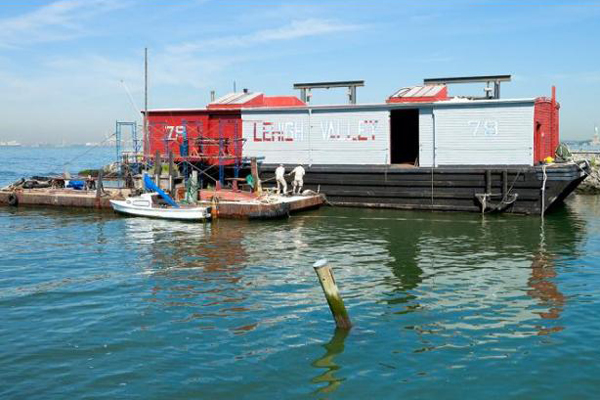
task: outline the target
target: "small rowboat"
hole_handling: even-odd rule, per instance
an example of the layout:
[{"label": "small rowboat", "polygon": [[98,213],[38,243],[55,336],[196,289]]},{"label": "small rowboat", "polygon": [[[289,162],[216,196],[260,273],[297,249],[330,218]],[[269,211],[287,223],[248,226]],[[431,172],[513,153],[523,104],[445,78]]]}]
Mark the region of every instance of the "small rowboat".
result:
[{"label": "small rowboat", "polygon": [[197,221],[209,220],[211,217],[211,207],[183,206],[173,207],[160,200],[159,193],[154,192],[152,193],[145,193],[139,196],[134,197],[130,197],[125,200],[109,200],[114,211],[128,215],[155,218],[176,220]]}]

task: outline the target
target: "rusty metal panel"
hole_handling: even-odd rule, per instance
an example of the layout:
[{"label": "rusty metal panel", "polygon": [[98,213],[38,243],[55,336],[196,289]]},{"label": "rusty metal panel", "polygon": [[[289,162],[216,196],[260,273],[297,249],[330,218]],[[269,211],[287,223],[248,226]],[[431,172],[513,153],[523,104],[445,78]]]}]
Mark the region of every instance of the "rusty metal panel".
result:
[{"label": "rusty metal panel", "polygon": [[296,111],[288,110],[263,112],[257,111],[242,111],[243,133],[245,139],[244,156],[265,156],[264,163],[341,164],[389,164],[389,110],[384,107],[377,109],[345,109],[333,110],[305,109]]},{"label": "rusty metal panel", "polygon": [[533,115],[534,111],[533,102],[524,101],[511,103],[491,102],[479,102],[472,104],[462,104],[439,106],[434,106],[434,121],[435,165],[533,165]]}]

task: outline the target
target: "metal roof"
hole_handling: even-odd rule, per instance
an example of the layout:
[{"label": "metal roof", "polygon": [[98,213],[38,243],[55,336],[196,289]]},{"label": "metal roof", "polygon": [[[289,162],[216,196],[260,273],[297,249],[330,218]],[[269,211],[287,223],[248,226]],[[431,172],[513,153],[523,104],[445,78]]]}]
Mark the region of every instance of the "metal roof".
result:
[{"label": "metal roof", "polygon": [[405,98],[428,97],[433,97],[437,95],[441,91],[445,88],[445,85],[423,85],[421,86],[417,86],[401,88],[395,93],[390,97],[397,98]]},{"label": "metal roof", "polygon": [[228,104],[232,105],[237,104],[241,105],[246,103],[259,96],[263,94],[259,92],[255,93],[249,93],[244,92],[240,93],[230,93],[221,97],[214,101],[209,104],[213,105],[220,104],[224,105]]},{"label": "metal roof", "polygon": [[[434,106],[439,107],[465,106],[483,104],[499,104],[522,103],[534,103],[536,98],[506,99],[477,99],[453,98],[447,101],[441,102],[405,103],[366,103],[354,105],[343,104],[296,106],[271,107],[243,108],[243,113],[261,113],[273,111],[299,111],[311,109],[312,110],[328,110],[326,109],[337,110],[373,109],[384,108],[388,109],[403,108],[421,108]],[[196,108],[175,108],[149,109],[148,112],[204,112],[208,111],[215,112],[226,112],[237,111],[228,109],[208,110],[207,108],[200,107]]]}]

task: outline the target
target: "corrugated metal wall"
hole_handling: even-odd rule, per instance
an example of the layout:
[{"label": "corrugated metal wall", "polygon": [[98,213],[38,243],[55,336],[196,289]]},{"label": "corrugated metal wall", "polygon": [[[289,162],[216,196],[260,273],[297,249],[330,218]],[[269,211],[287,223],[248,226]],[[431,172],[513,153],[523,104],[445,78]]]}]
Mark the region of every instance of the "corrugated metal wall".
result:
[{"label": "corrugated metal wall", "polygon": [[265,156],[264,162],[269,163],[339,164],[385,164],[389,162],[389,111],[384,106],[380,109],[349,110],[313,109],[311,113],[307,109],[263,112],[250,110],[242,111],[243,127],[243,135],[246,140],[244,147],[244,156]]},{"label": "corrugated metal wall", "polygon": [[[167,157],[169,152],[173,152],[175,158],[179,158],[184,133],[184,131],[190,143],[194,143],[196,139],[206,134],[209,126],[209,120],[208,116],[201,113],[190,112],[185,114],[172,114],[165,112],[150,112],[148,119],[148,129],[149,135],[146,150],[148,154],[154,156],[155,152],[159,151],[162,157]],[[195,149],[191,146],[190,151],[192,154]]]},{"label": "corrugated metal wall", "polygon": [[437,106],[434,111],[435,127],[435,148],[434,161],[436,166],[449,165],[533,165],[533,114],[534,110],[533,101],[525,101],[521,103],[479,103],[475,105]]},{"label": "corrugated metal wall", "polygon": [[309,114],[307,110],[275,112],[242,112],[242,133],[245,140],[243,151],[245,157],[264,157],[264,163],[299,163],[310,164],[310,155]]},{"label": "corrugated metal wall", "polygon": [[167,157],[169,152],[173,153],[176,160],[181,158],[181,149],[185,135],[188,140],[188,156],[196,161],[200,158],[211,164],[219,164],[230,165],[235,163],[235,156],[242,156],[243,144],[237,140],[241,134],[241,121],[239,111],[221,111],[192,110],[179,112],[159,111],[150,111],[148,119],[148,127],[149,133],[147,153],[153,156],[157,150],[163,157]]},{"label": "corrugated metal wall", "polygon": [[[317,109],[285,110],[242,110],[245,156],[265,157],[264,162],[269,163],[342,164],[389,164],[390,130],[390,110],[384,106],[380,108]],[[423,167],[450,165],[533,165],[534,102],[530,100],[505,102],[481,102],[428,105],[419,108],[419,165]]]},{"label": "corrugated metal wall", "polygon": [[433,165],[434,146],[434,128],[433,109],[430,107],[419,108],[419,166],[430,167]]}]

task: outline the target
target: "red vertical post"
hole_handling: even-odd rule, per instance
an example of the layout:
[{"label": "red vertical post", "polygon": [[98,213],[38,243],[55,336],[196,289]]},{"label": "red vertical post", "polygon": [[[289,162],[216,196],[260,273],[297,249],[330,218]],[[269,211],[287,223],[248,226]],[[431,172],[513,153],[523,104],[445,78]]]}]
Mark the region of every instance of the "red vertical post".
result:
[{"label": "red vertical post", "polygon": [[221,190],[222,186],[224,183],[224,166],[222,156],[223,158],[223,150],[224,152],[223,146],[224,142],[223,133],[222,119],[220,117],[218,120],[218,136],[219,134],[218,141],[219,145],[218,146],[218,159],[219,175],[219,179],[216,185],[216,191]]},{"label": "red vertical post", "polygon": [[550,116],[551,124],[551,131],[550,129],[551,134],[550,143],[551,147],[550,151],[552,156],[554,157],[554,154],[559,144],[559,136],[558,113],[558,107],[556,99],[556,88],[553,84],[552,89],[551,114]]}]

